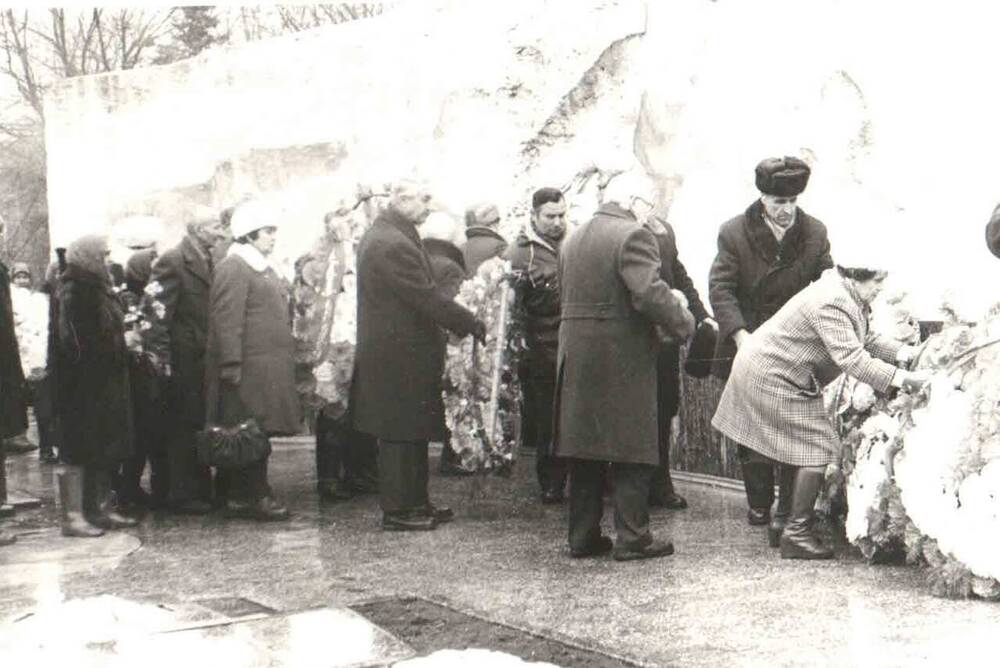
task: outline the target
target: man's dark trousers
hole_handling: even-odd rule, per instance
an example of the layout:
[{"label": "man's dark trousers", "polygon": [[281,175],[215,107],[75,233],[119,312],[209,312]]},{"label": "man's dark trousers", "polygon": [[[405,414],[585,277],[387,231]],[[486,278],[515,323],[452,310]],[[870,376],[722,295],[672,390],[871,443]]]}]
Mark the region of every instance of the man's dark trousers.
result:
[{"label": "man's dark trousers", "polygon": [[378,439],[378,459],[380,506],[385,515],[402,515],[425,514],[429,505],[428,486],[429,477],[428,448],[428,441],[394,441]]},{"label": "man's dark trousers", "polygon": [[556,383],[553,369],[553,375],[522,375],[523,412],[522,417],[523,424],[522,435],[525,445],[534,447],[536,454],[536,475],[542,491],[562,494],[567,476],[567,464],[565,460],[552,454],[553,403]]},{"label": "man's dark trousers", "polygon": [[605,476],[610,474],[613,483],[614,523],[617,534],[617,545],[626,549],[642,548],[652,542],[649,526],[649,511],[648,500],[651,478],[655,467],[651,465],[630,463],[612,463],[574,458],[569,460],[570,507],[569,512],[569,543],[571,550],[585,550],[593,545],[600,535],[600,524],[603,514],[603,499]]}]

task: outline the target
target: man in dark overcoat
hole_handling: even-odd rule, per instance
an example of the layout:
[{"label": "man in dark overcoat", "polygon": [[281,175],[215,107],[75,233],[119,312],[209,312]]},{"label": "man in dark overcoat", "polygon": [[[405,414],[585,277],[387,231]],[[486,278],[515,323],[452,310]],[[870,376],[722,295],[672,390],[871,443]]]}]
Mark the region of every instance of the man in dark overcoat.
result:
[{"label": "man in dark overcoat", "polygon": [[430,261],[416,229],[428,217],[430,196],[423,186],[404,181],[393,188],[390,206],[379,215],[361,240],[358,251],[358,322],[356,355],[350,402],[355,429],[377,437],[383,529],[390,530],[428,530],[451,518],[451,510],[431,505],[428,495],[427,441],[443,439],[445,432],[442,392],[443,359],[440,350],[441,327],[463,337],[470,334],[485,340],[485,326],[471,312],[443,296],[434,284]]},{"label": "man in dark overcoat", "polygon": [[552,429],[560,314],[560,299],[557,273],[559,249],[566,232],[567,203],[560,188],[545,187],[533,193],[530,220],[506,254],[515,277],[515,317],[521,320],[526,346],[519,368],[519,376],[522,392],[522,439],[525,445],[536,450],[536,474],[541,490],[541,501],[547,504],[562,503],[567,476],[567,463],[552,453]]},{"label": "man in dark overcoat", "polygon": [[179,244],[163,253],[154,264],[148,289],[163,306],[163,316],[150,331],[149,347],[170,375],[166,387],[166,409],[171,430],[168,436],[167,454],[169,465],[169,506],[176,513],[203,514],[211,511],[211,474],[208,468],[198,463],[194,447],[194,434],[205,426],[205,361],[209,315],[209,296],[214,273],[213,249],[228,236],[227,227],[217,212],[209,207],[196,206],[187,225],[187,233]]},{"label": "man in dark overcoat", "polygon": [[613,478],[614,520],[617,536],[614,559],[627,560],[665,556],[674,552],[671,542],[653,539],[649,527],[648,498],[652,474],[659,461],[656,396],[657,376],[656,364],[660,333],[682,342],[692,335],[695,324],[681,296],[660,279],[660,258],[655,238],[642,223],[651,211],[652,184],[642,174],[630,173],[617,176],[606,186],[604,201],[593,218],[569,236],[558,259],[561,302],[554,431],[555,455],[570,458],[569,546],[573,558],[608,553],[613,544],[600,533],[606,462]]},{"label": "man in dark overcoat", "polygon": [[[7,503],[4,439],[24,432],[27,427],[27,421],[24,380],[18,345],[14,329],[13,307],[11,301],[9,268],[0,260],[0,507]],[[0,530],[0,547],[15,542],[15,535]],[[0,222],[0,241],[3,237],[2,222]]]},{"label": "man in dark overcoat", "polygon": [[[826,226],[797,206],[797,199],[808,183],[810,168],[804,161],[793,157],[764,159],[755,169],[755,183],[761,195],[741,214],[723,224],[718,235],[718,251],[710,270],[709,297],[719,329],[713,372],[718,378],[727,379],[738,347],[756,329],[773,315],[793,296],[833,266]],[[757,457],[750,449],[738,446],[748,504],[748,522],[754,526],[771,522],[770,509],[774,499],[774,465]],[[781,467],[779,501],[772,528],[778,530],[789,513],[794,472]]]},{"label": "man in dark overcoat", "polygon": [[[677,510],[687,508],[687,501],[675,492],[669,468],[669,455],[672,418],[677,414],[680,403],[680,346],[676,340],[671,339],[662,343],[657,360],[657,406],[660,461],[654,474],[650,492],[650,505]],[[672,288],[680,291],[685,296],[689,310],[697,326],[704,322],[717,329],[718,325],[709,315],[693,282],[679,256],[675,232],[670,224],[660,218],[651,216],[647,224],[657,243],[661,259],[660,277]]]}]

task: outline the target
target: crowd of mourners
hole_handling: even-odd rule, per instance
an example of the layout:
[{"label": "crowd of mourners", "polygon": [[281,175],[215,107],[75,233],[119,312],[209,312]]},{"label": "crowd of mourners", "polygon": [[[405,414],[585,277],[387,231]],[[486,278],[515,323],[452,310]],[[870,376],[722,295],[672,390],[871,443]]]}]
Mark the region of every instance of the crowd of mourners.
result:
[{"label": "crowd of mourners", "polygon": [[[540,503],[569,503],[568,551],[574,559],[611,553],[617,561],[667,556],[674,544],[650,534],[649,507],[683,510],[688,504],[673,488],[669,464],[671,421],[679,409],[681,373],[727,381],[712,424],[740,455],[750,525],[766,526],[768,541],[785,558],[829,559],[833,552],[816,533],[811,516],[827,465],[839,460],[840,445],[822,402],[822,387],[844,372],[882,391],[919,388],[928,377],[906,369],[916,349],[878,337],[867,328],[870,308],[886,273],[849,249],[834,263],[825,225],[797,206],[811,169],[796,157],[763,159],[753,174],[760,197],[721,227],[709,278],[710,314],[680,259],[675,231],[658,211],[656,184],[634,171],[615,176],[602,185],[601,203],[590,219],[571,230],[566,192],[550,186],[533,192],[528,218],[512,241],[501,236],[499,207],[488,203],[471,206],[462,221],[436,209],[427,187],[410,179],[395,183],[386,194],[343,203],[326,215],[321,243],[297,260],[294,283],[286,282],[271,260],[282,215],[259,200],[220,211],[198,205],[190,210],[181,243],[158,254],[154,239],[140,240],[124,266],[113,263],[107,237],[88,235],[69,243],[37,283],[26,265],[0,266],[0,426],[6,453],[34,449],[27,437],[26,405],[33,406],[41,462],[55,464],[63,535],[84,538],[135,525],[147,510],[279,521],[290,515],[268,484],[269,438],[309,431],[315,434],[317,492],[326,501],[377,493],[384,531],[432,530],[453,518],[453,510],[430,501],[428,443],[442,442],[441,474],[467,474],[451,445],[442,402],[442,375],[449,335],[487,341],[486,325],[454,299],[462,283],[493,257],[509,261],[524,351],[518,360],[522,445],[535,450]],[[30,308],[48,315],[42,356],[18,345],[17,316]],[[616,541],[601,533],[605,495],[613,500]],[[233,447],[224,465],[205,453],[219,441]],[[349,376],[348,392],[335,392],[337,369]],[[0,545],[15,541],[11,533],[0,533]]]}]

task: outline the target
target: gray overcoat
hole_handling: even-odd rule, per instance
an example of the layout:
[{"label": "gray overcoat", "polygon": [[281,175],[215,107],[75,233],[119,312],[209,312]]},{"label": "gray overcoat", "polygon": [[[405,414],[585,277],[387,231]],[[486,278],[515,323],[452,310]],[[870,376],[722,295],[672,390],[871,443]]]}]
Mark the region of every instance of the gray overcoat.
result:
[{"label": "gray overcoat", "polygon": [[868,308],[859,298],[848,281],[831,269],[818,281],[803,289],[757,330],[737,352],[730,376],[712,421],[712,426],[731,439],[779,462],[796,466],[820,466],[839,460],[841,444],[823,402],[822,388],[844,372],[883,393],[888,389],[896,369],[891,363],[902,344],[874,335],[868,329]]},{"label": "gray overcoat", "polygon": [[655,324],[679,341],[687,340],[694,328],[693,318],[660,277],[661,265],[657,243],[652,233],[614,203],[602,205],[593,218],[564,241],[559,259],[559,282],[562,308],[557,361],[557,381],[554,411],[554,455],[602,461],[656,465],[659,461],[657,429],[657,359],[659,344]]}]

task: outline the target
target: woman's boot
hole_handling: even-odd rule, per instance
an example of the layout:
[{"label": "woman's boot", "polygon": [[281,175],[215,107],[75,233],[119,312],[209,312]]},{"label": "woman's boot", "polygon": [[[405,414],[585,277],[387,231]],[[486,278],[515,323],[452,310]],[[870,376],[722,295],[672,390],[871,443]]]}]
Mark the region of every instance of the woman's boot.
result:
[{"label": "woman's boot", "polygon": [[833,551],[819,542],[812,530],[812,516],[815,503],[824,481],[824,467],[800,467],[796,472],[792,495],[791,512],[780,538],[780,558],[791,559],[829,559],[833,557]]},{"label": "woman's boot", "polygon": [[61,508],[61,528],[63,536],[76,537],[97,537],[103,535],[104,531],[92,525],[86,520],[83,510],[83,472],[80,466],[66,466],[57,473],[57,477]]},{"label": "woman's boot", "polygon": [[115,502],[111,487],[111,473],[102,469],[84,468],[84,507],[87,518],[91,523],[103,529],[119,529],[137,526],[137,520],[120,514],[115,506]]},{"label": "woman's boot", "polygon": [[792,499],[796,471],[796,467],[782,463],[779,467],[779,488],[777,504],[768,529],[768,539],[770,547],[779,548],[781,536],[791,511]]}]

